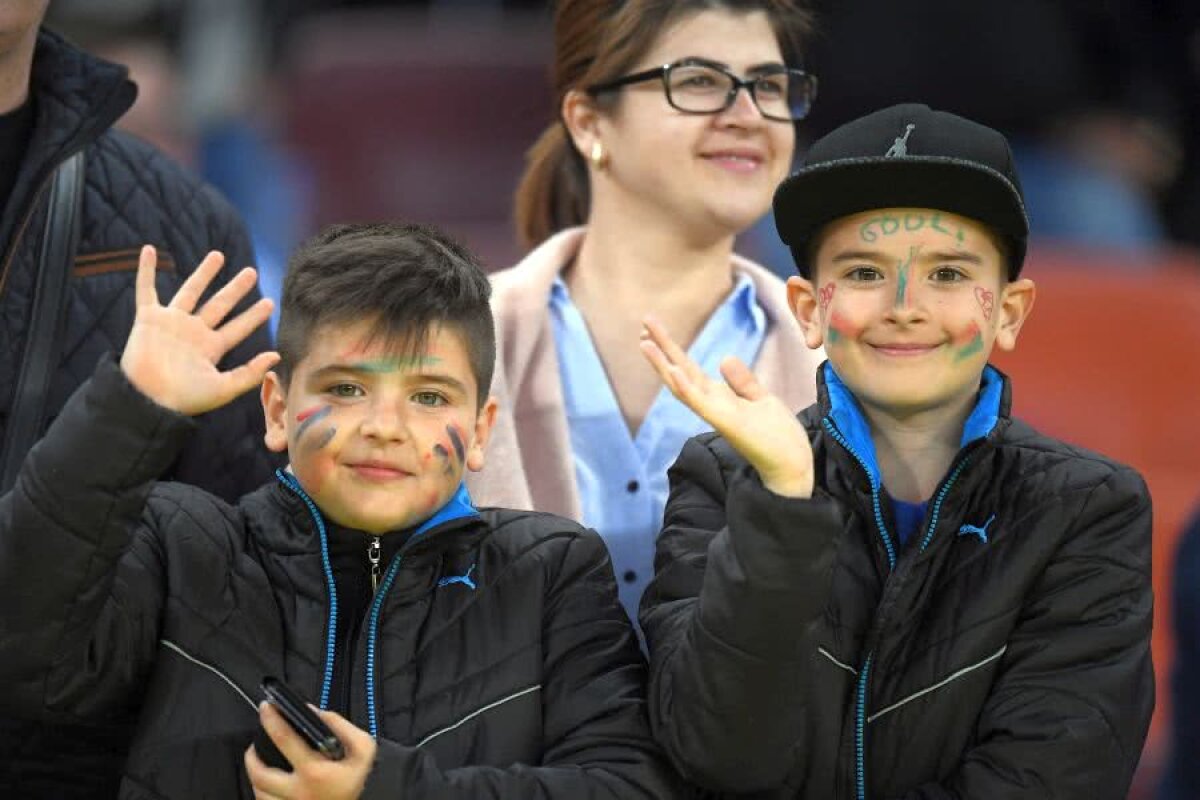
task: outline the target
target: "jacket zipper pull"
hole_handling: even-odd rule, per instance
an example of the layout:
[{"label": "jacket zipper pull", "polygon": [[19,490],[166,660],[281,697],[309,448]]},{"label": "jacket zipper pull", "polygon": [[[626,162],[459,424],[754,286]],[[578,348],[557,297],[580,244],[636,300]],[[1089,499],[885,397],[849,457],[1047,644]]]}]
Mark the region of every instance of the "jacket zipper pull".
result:
[{"label": "jacket zipper pull", "polygon": [[377,592],[380,576],[381,546],[379,537],[372,537],[369,545],[367,554],[370,565],[370,576],[372,595]]}]

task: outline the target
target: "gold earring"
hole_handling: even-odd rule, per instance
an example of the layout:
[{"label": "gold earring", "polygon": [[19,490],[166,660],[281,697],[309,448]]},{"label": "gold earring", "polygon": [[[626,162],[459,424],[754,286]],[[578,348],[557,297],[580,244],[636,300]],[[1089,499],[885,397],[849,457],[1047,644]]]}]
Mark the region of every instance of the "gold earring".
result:
[{"label": "gold earring", "polygon": [[607,161],[602,144],[599,140],[594,141],[590,151],[589,158],[594,168],[598,170],[603,169]]}]

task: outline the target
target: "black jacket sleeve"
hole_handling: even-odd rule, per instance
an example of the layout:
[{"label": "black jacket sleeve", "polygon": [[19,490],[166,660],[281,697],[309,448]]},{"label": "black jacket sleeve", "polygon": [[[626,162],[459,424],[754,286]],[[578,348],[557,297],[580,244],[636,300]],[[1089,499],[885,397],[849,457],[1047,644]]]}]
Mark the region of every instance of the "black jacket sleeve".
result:
[{"label": "black jacket sleeve", "polygon": [[[805,682],[810,680],[812,646],[804,633],[824,610],[840,527],[835,507],[830,499],[785,499],[765,489],[755,472],[720,440],[709,436],[688,441],[670,473],[671,489],[656,555],[656,575],[643,598],[640,618],[651,656],[650,709],[655,733],[685,777],[705,787],[725,791],[749,791],[778,786],[792,767],[806,712]],[[737,465],[723,469],[719,459]]]},{"label": "black jacket sleeve", "polygon": [[1154,707],[1154,679],[1150,648],[1153,605],[1151,581],[1151,510],[1149,493],[1139,475],[1122,467],[1101,483],[1061,498],[1078,507],[1071,530],[1028,598],[978,722],[975,746],[965,752],[954,775],[903,794],[904,800],[956,800],[1015,797],[1085,800],[1126,798]]},{"label": "black jacket sleeve", "polygon": [[80,387],[42,440],[32,449],[12,491],[0,499],[0,679],[2,702],[22,714],[66,721],[76,718],[104,718],[108,712],[125,704],[155,654],[164,586],[164,563],[146,503],[155,479],[172,461],[193,427],[189,419],[158,406],[135,389],[111,358],[104,359],[93,378]]},{"label": "black jacket sleeve", "polygon": [[630,623],[617,598],[615,581],[605,545],[593,531],[574,533],[545,602],[543,684],[538,688],[543,704],[544,750],[541,764],[519,764],[503,768],[479,766],[442,770],[425,750],[380,740],[376,762],[362,797],[366,800],[387,800],[400,797],[463,798],[668,798],[679,796],[678,780],[651,734],[645,708],[645,665]]}]

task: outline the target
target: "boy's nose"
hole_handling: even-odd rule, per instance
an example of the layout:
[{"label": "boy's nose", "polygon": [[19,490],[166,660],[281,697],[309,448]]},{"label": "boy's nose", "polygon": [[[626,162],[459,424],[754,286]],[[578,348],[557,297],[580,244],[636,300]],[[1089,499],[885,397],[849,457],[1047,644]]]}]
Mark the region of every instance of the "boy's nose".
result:
[{"label": "boy's nose", "polygon": [[406,420],[398,404],[394,402],[378,402],[371,406],[361,426],[361,433],[368,438],[386,439],[391,440],[404,438],[406,434]]}]

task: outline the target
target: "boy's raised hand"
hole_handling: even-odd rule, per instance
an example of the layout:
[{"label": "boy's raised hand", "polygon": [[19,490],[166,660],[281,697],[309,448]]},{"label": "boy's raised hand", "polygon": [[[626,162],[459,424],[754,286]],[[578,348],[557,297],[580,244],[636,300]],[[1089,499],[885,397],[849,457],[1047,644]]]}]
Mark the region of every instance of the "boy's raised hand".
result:
[{"label": "boy's raised hand", "polygon": [[788,497],[810,497],[813,489],[813,456],[807,433],[794,415],[779,399],[765,390],[746,365],[735,357],[728,357],[721,364],[722,382],[709,378],[657,321],[648,318],[644,322],[640,345],[643,352],[672,393],[723,436],[756,470],[765,486],[777,494]]},{"label": "boy's raised hand", "polygon": [[255,269],[244,268],[196,311],[198,301],[225,262],[222,253],[211,251],[183,284],[167,306],[160,305],[155,285],[156,250],[148,245],[141,249],[136,281],[136,317],[120,362],[122,370],[137,389],[160,405],[187,415],[196,415],[218,408],[261,383],[267,371],[280,359],[276,352],[262,352],[246,363],[224,372],[216,367],[222,357],[268,319],[273,303],[265,298],[222,325],[224,319],[256,283]]}]

